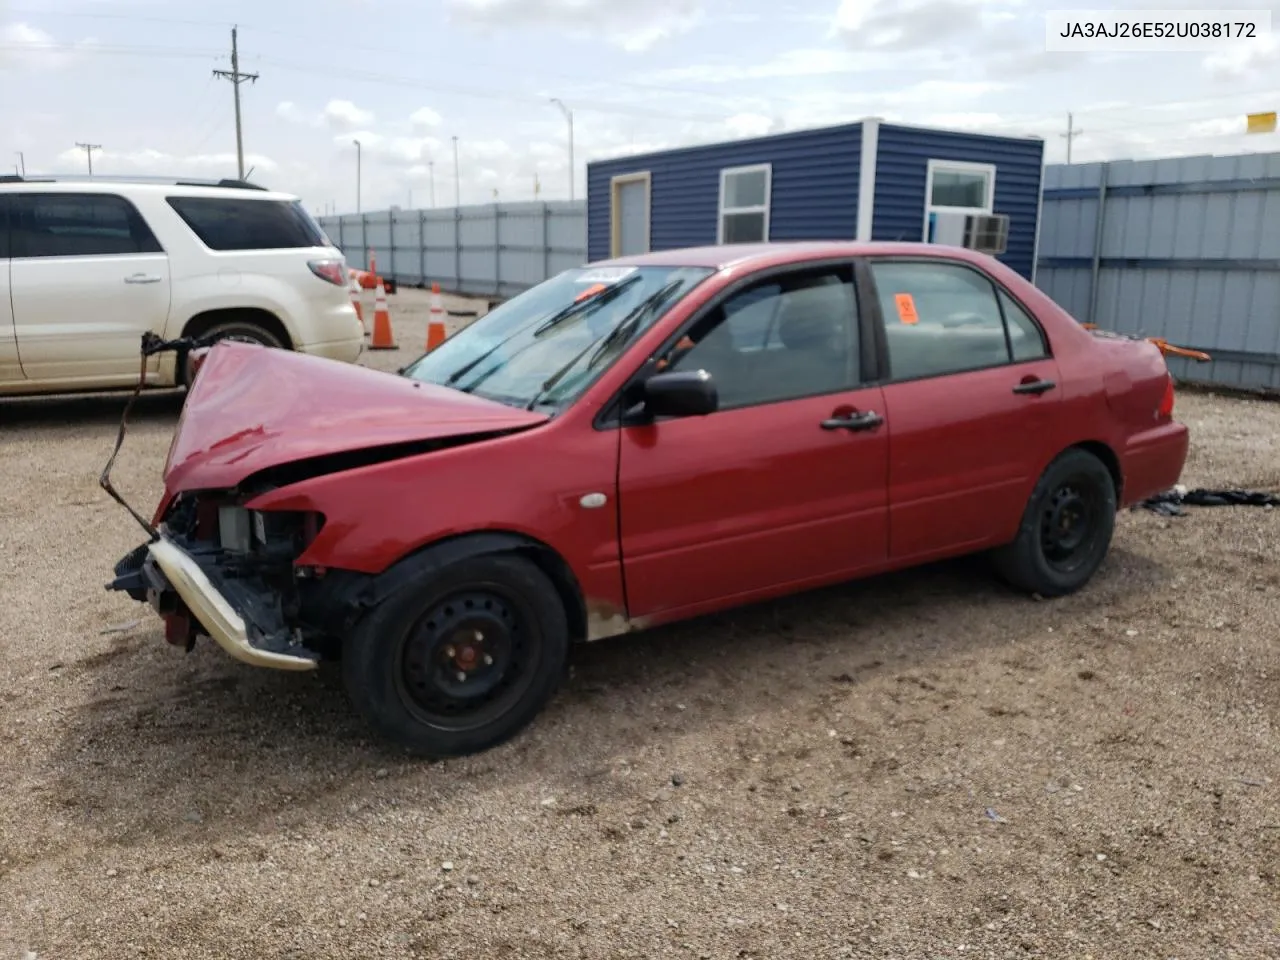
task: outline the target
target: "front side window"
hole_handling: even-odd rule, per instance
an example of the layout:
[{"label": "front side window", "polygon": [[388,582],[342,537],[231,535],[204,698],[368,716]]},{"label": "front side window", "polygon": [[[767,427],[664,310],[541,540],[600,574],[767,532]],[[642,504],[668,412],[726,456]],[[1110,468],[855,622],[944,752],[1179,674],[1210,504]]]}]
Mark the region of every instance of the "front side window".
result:
[{"label": "front side window", "polygon": [[767,241],[769,233],[769,213],[771,189],[771,166],[763,165],[722,170],[719,221],[719,242],[727,244]]},{"label": "front side window", "polygon": [[328,237],[298,201],[195,197],[168,197],[168,203],[207,248],[219,251],[236,251],[282,249],[306,249],[330,245]]},{"label": "front side window", "polygon": [[134,206],[122,196],[108,194],[38,193],[19,193],[11,197],[11,239],[13,256],[31,258],[126,255],[163,252],[158,241]]},{"label": "front side window", "polygon": [[861,370],[852,269],[825,268],[766,281],[735,294],[693,326],[663,365],[675,370],[705,370],[715,381],[721,410],[846,391],[856,388]]},{"label": "front side window", "polygon": [[891,380],[907,380],[946,375],[1048,357],[1047,347],[1037,324],[985,276],[970,267],[947,263],[872,262],[871,269],[885,326]]},{"label": "front side window", "polygon": [[406,368],[405,376],[527,409],[562,409],[574,401],[623,353],[630,343],[715,270],[708,268],[664,266],[586,267],[567,270],[502,304]]}]

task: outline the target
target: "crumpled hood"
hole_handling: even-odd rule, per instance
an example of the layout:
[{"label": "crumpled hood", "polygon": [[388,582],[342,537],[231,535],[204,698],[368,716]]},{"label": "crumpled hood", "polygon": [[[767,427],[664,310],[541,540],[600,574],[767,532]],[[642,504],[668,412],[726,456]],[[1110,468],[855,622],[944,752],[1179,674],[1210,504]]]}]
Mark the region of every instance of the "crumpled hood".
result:
[{"label": "crumpled hood", "polygon": [[234,341],[222,341],[210,350],[186,399],[165,466],[166,500],[180,491],[196,489],[229,489],[257,471],[302,459],[404,443],[528,428],[547,421],[547,414],[519,410],[500,403],[348,363]]}]

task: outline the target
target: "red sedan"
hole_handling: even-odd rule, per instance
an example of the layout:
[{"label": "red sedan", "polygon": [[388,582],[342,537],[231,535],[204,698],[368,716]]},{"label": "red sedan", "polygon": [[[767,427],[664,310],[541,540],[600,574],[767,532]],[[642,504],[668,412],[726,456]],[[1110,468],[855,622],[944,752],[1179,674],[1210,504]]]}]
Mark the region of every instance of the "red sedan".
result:
[{"label": "red sedan", "polygon": [[498,307],[396,375],[247,344],[221,343],[211,349],[189,394],[169,454],[152,539],[119,562],[113,587],[153,604],[165,620],[169,642],[187,646],[206,635],[243,662],[284,669],[307,669],[338,655],[353,703],[383,735],[422,755],[447,756],[483,750],[518,733],[554,695],[572,641],[595,640],[823,585],[969,553],[990,552],[996,572],[1018,589],[1048,597],[1076,591],[1095,573],[1110,547],[1116,512],[1177,483],[1188,451],[1188,429],[1173,419],[1173,385],[1159,348],[1145,341],[1087,331],[1031,284],[987,255],[933,245],[826,242],[688,249],[620,259],[566,271]]}]

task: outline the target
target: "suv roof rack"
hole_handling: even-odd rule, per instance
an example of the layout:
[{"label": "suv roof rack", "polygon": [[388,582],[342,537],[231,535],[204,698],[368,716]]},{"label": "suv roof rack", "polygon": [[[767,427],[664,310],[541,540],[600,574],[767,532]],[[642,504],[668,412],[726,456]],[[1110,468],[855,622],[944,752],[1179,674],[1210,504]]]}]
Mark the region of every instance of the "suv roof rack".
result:
[{"label": "suv roof rack", "polygon": [[232,178],[210,179],[204,180],[138,175],[95,175],[91,176],[79,175],[63,175],[23,176],[15,174],[0,175],[0,183],[98,182],[115,182],[169,184],[175,186],[212,187],[269,191],[268,187]]}]

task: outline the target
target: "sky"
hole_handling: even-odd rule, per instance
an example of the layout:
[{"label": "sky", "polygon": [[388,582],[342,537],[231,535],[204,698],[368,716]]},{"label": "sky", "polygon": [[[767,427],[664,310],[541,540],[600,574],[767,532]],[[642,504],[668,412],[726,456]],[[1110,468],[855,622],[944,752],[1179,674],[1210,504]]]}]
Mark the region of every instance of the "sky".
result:
[{"label": "sky", "polygon": [[[1280,0],[1250,6],[1272,11],[1274,34],[1247,50],[1113,54],[1045,51],[1045,11],[1108,6],[1067,0],[317,0],[0,0],[0,107],[9,148],[0,150],[0,168],[25,164],[27,173],[85,173],[88,142],[95,174],[215,177],[236,175],[233,88],[212,71],[230,69],[231,25],[238,25],[240,69],[258,77],[241,85],[245,163],[254,182],[300,195],[314,213],[355,211],[359,139],[361,209],[563,199],[570,195],[569,118],[573,115],[573,195],[585,193],[585,164],[592,159],[878,117],[930,126],[1045,137],[1048,163],[1066,161],[1068,113],[1073,116],[1072,161],[1280,151],[1280,134],[1244,134],[1246,113],[1280,109]],[[1116,8],[1187,9],[1197,5],[1165,1]]]}]

